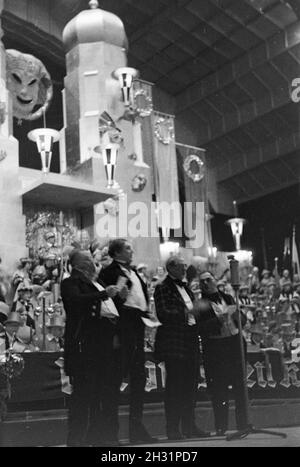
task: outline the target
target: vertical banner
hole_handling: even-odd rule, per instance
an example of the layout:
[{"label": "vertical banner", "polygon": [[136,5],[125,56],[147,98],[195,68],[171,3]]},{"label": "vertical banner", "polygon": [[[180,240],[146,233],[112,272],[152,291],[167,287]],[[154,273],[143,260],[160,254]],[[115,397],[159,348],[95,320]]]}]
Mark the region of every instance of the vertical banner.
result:
[{"label": "vertical banner", "polygon": [[[191,146],[176,143],[176,149],[179,178],[180,192],[180,200],[182,205],[184,205],[183,218],[185,238],[187,247],[191,246],[194,251],[194,255],[205,257],[208,255],[208,247],[212,245],[209,210],[207,195],[207,175],[205,155],[205,150]],[[204,235],[199,237],[197,242],[194,244],[190,241],[195,235],[196,231],[198,236],[200,228],[204,229]],[[202,204],[202,209],[199,208]]]},{"label": "vertical banner", "polygon": [[298,251],[296,243],[296,228],[294,225],[293,229],[292,248],[292,270],[293,276],[295,275],[299,275],[300,271],[299,266],[299,260]]},{"label": "vertical banner", "polygon": [[170,229],[181,229],[181,210],[179,196],[178,176],[176,156],[176,149],[174,137],[174,116],[160,113],[154,112],[153,116],[154,122],[154,174],[156,193],[158,205],[158,224],[161,228],[164,236],[169,237],[170,233]]}]

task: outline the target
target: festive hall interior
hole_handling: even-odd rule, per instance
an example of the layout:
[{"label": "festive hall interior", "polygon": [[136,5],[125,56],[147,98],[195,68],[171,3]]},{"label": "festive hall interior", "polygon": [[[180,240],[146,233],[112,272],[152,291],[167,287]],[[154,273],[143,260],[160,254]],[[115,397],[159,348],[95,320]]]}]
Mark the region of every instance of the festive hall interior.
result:
[{"label": "festive hall interior", "polygon": [[[187,268],[186,281],[200,300],[199,273],[209,271],[214,275],[219,289],[231,294],[238,302],[247,320],[243,332],[248,348],[247,379],[252,415],[261,426],[300,425],[300,265],[299,260],[300,226],[300,148],[299,125],[300,77],[300,4],[298,0],[67,0],[0,0],[0,213],[0,422],[3,426],[0,445],[61,445],[66,423],[65,412],[71,387],[63,366],[65,313],[60,292],[60,284],[69,273],[69,255],[74,248],[91,252],[99,270],[109,264],[108,245],[113,238],[128,238],[134,248],[134,264],[144,277],[149,292],[151,313],[155,322],[154,290],[166,275],[166,259],[178,254],[184,258]],[[163,366],[155,363],[152,356],[156,330],[155,324],[146,329],[146,390],[149,418],[160,427],[162,422],[157,407],[162,403],[165,375]],[[211,424],[204,371],[201,367],[198,394],[199,411],[203,411],[207,426]],[[239,285],[232,288],[229,258],[239,261]],[[22,414],[30,413],[40,419],[41,410],[51,416],[51,427],[46,414],[41,428],[25,419]],[[125,381],[122,388],[122,410],[126,411],[130,387]],[[3,335],[10,336],[7,350]]]}]

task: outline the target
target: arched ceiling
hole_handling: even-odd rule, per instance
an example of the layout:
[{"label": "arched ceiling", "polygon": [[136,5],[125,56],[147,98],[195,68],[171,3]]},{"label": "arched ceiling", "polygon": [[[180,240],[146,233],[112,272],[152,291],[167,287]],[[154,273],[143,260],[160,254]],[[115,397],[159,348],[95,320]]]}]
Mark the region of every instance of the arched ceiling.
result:
[{"label": "arched ceiling", "polygon": [[[130,65],[139,69],[143,78],[154,83],[174,99],[177,117],[186,121],[197,135],[197,144],[207,149],[210,167],[214,169],[220,187],[240,202],[259,197],[268,193],[299,182],[300,178],[300,157],[299,116],[298,105],[292,102],[290,96],[292,80],[300,75],[300,2],[296,0],[146,0],[101,0],[99,6],[118,15],[124,22],[130,45],[128,61]],[[61,44],[61,31],[66,22],[88,5],[88,0],[42,0],[48,12],[48,22],[44,18],[42,23],[34,6],[38,1],[28,0],[22,14],[16,10],[17,0],[8,0],[3,16],[3,29],[8,38],[13,36],[30,43],[63,67],[64,55]],[[34,11],[35,19],[30,18],[30,11]]]}]

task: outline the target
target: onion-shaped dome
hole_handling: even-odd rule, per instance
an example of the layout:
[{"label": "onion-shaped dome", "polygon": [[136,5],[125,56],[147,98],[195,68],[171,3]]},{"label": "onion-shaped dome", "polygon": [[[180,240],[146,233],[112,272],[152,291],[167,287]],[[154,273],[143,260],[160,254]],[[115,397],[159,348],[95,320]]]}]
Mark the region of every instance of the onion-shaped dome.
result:
[{"label": "onion-shaped dome", "polygon": [[66,53],[73,49],[76,46],[80,44],[100,42],[108,43],[123,48],[128,49],[128,42],[123,23],[119,17],[114,14],[99,8],[98,0],[90,0],[89,5],[91,9],[82,11],[65,26],[63,33],[63,41]]}]

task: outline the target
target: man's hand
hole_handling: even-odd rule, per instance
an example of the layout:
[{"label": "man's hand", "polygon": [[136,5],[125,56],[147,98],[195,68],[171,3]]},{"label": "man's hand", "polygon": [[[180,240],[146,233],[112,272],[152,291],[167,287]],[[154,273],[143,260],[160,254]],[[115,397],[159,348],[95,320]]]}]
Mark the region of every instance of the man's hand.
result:
[{"label": "man's hand", "polygon": [[193,313],[188,313],[188,318],[187,322],[188,326],[192,326],[196,325],[196,321],[195,317]]},{"label": "man's hand", "polygon": [[105,289],[107,294],[110,298],[114,298],[118,293],[118,287],[115,285],[111,285],[109,286]]},{"label": "man's hand", "polygon": [[127,296],[128,296],[129,290],[127,286],[125,286],[127,285],[123,286],[121,290],[119,291],[118,292],[119,297],[123,300],[126,300]]}]

